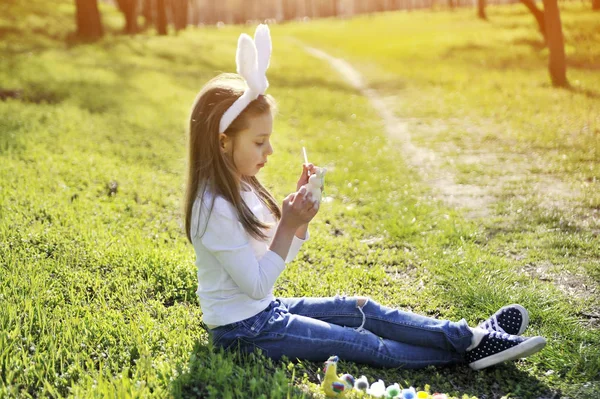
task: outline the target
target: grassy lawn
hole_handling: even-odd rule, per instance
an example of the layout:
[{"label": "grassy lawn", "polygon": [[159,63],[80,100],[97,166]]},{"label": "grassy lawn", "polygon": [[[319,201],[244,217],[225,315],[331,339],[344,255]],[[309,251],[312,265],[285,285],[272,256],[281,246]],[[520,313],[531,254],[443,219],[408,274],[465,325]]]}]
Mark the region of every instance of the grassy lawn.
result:
[{"label": "grassy lawn", "polygon": [[[273,140],[275,152],[261,178],[279,199],[293,190],[302,159],[301,147],[306,146],[310,161],[328,167],[326,195],[331,198],[311,225],[311,240],[276,283],[277,296],[368,295],[382,303],[434,316],[478,323],[502,305],[518,301],[530,310],[531,324],[527,333],[546,336],[549,346],[528,359],[475,373],[465,366],[414,371],[376,369],[342,361],[341,372],[445,392],[457,397],[596,397],[600,395],[599,264],[600,154],[599,16],[576,4],[563,10],[571,90],[551,89],[545,67],[546,55],[531,17],[519,5],[489,8],[490,23],[477,21],[473,11],[396,13],[338,21],[321,21],[273,26],[274,52],[269,72],[270,92],[280,103]],[[177,36],[157,37],[152,33],[129,37],[117,34],[122,18],[108,5],[101,9],[109,35],[97,44],[76,43],[68,34],[74,30],[73,1],[58,1],[51,7],[41,0],[11,1],[0,4],[0,88],[22,90],[21,100],[0,101],[0,397],[283,397],[322,396],[315,384],[321,364],[259,361],[213,351],[200,324],[193,250],[182,233],[180,208],[184,182],[186,117],[196,93],[209,78],[222,71],[233,71],[237,35],[254,27],[190,29]],[[470,217],[464,209],[449,206],[401,153],[400,146],[388,137],[375,108],[325,63],[304,52],[301,42],[317,47],[354,64],[409,128],[415,145],[440,153],[439,173],[452,173],[456,181],[489,188],[491,198],[484,217]]]}]

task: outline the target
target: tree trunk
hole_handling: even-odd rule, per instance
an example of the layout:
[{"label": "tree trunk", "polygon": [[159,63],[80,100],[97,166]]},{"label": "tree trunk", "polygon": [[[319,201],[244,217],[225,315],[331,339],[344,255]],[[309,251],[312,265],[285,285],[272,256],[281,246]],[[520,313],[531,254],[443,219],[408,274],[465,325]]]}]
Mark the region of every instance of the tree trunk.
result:
[{"label": "tree trunk", "polygon": [[478,10],[478,16],[480,19],[487,20],[487,18],[485,10],[486,4],[486,0],[477,0]]},{"label": "tree trunk", "polygon": [[166,9],[165,0],[156,0],[156,25],[157,31],[159,35],[167,35],[167,22]]},{"label": "tree trunk", "polygon": [[176,32],[180,30],[179,26],[178,15],[178,11],[180,0],[169,0],[168,3],[168,7],[170,7],[171,21],[170,21],[174,27]]},{"label": "tree trunk", "polygon": [[152,25],[154,21],[153,14],[153,0],[143,0],[142,7],[142,14],[144,18],[144,28],[147,28]]},{"label": "tree trunk", "polygon": [[137,33],[138,29],[137,22],[137,0],[118,0],[118,5],[120,9],[124,15],[125,19],[125,26],[124,31],[129,34],[133,34]]},{"label": "tree trunk", "polygon": [[187,25],[188,19],[188,0],[171,0],[170,2],[173,19],[173,23],[176,31],[184,30]]},{"label": "tree trunk", "polygon": [[192,0],[192,2],[190,6],[191,20],[191,24],[194,26],[199,26],[200,22],[201,11],[200,9],[199,0]]},{"label": "tree trunk", "polygon": [[373,2],[375,2],[375,12],[381,12],[385,11],[385,4],[383,0],[378,0]]},{"label": "tree trunk", "polygon": [[188,0],[182,0],[181,5],[182,6],[181,11],[181,21],[180,19],[182,29],[184,29],[188,26],[189,18],[190,4]]},{"label": "tree trunk", "polygon": [[76,14],[77,36],[87,39],[97,39],[103,36],[103,28],[97,3],[97,0],[76,0]]},{"label": "tree trunk", "polygon": [[546,35],[545,22],[544,13],[542,10],[538,9],[534,1],[535,0],[520,0],[530,11],[536,19],[540,33],[544,36],[544,40],[546,40]]},{"label": "tree trunk", "polygon": [[600,11],[600,0],[592,0],[592,10],[599,11]]},{"label": "tree trunk", "polygon": [[248,2],[244,5],[243,9],[244,17],[245,21],[260,21],[260,16],[259,8],[266,8],[267,6],[264,1],[260,2],[255,1],[253,2]]},{"label": "tree trunk", "polygon": [[304,5],[304,15],[300,15],[301,17],[316,18],[314,1],[312,0],[305,0]]},{"label": "tree trunk", "polygon": [[275,6],[275,19],[278,21],[282,21],[284,18],[284,11],[283,0],[274,0],[276,1]]},{"label": "tree trunk", "polygon": [[219,21],[219,17],[220,9],[216,3],[212,1],[202,1],[203,8],[202,6],[203,13],[202,20],[207,24],[212,25],[216,25]]},{"label": "tree trunk", "polygon": [[547,42],[549,50],[549,70],[552,82],[555,87],[565,87],[569,86],[566,75],[566,60],[564,46],[564,41],[560,16],[557,0],[543,0],[544,7],[546,34]]},{"label": "tree trunk", "polygon": [[296,3],[291,0],[283,0],[283,19],[286,20],[292,20],[296,17],[297,17]]}]

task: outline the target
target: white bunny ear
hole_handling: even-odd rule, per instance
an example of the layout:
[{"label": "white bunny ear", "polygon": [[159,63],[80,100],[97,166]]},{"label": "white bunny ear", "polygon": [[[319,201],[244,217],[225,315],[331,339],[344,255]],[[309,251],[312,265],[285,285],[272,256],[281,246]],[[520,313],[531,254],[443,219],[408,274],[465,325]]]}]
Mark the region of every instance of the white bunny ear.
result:
[{"label": "white bunny ear", "polygon": [[244,110],[246,106],[261,94],[264,94],[269,85],[266,76],[266,71],[269,65],[272,48],[269,27],[266,25],[262,24],[257,27],[254,41],[248,34],[241,34],[238,41],[236,56],[237,73],[244,78],[248,86],[242,96],[237,99],[221,117],[219,128],[220,133],[224,132],[237,116]]},{"label": "white bunny ear", "polygon": [[269,66],[270,58],[272,50],[272,46],[270,34],[270,31],[267,25],[261,24],[256,28],[254,39],[257,50],[258,56],[258,67],[259,73],[265,73]]},{"label": "white bunny ear", "polygon": [[239,38],[236,56],[237,72],[246,80],[250,87],[252,82],[257,74],[257,50],[254,42],[250,36],[246,34],[241,34]]}]

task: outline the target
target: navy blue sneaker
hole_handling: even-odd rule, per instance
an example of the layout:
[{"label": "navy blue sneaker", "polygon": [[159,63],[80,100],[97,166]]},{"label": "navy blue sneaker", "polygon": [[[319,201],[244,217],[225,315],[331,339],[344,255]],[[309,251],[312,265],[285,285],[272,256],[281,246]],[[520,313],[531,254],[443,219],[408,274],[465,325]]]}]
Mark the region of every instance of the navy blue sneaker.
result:
[{"label": "navy blue sneaker", "polygon": [[529,318],[527,310],[523,306],[516,304],[512,304],[503,307],[500,309],[485,321],[478,325],[478,327],[489,331],[495,331],[512,335],[521,335],[528,326]]},{"label": "navy blue sneaker", "polygon": [[542,336],[530,337],[524,337],[493,331],[489,331],[482,339],[478,346],[466,352],[466,360],[470,367],[475,370],[479,370],[505,361],[513,360],[525,357],[535,353],[542,349],[546,345],[546,341]]}]

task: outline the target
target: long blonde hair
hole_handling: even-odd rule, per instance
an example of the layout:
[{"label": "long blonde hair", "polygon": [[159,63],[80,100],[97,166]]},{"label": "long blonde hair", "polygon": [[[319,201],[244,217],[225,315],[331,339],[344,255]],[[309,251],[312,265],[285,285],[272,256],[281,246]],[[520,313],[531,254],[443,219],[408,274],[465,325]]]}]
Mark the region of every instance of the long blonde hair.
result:
[{"label": "long blonde hair", "polygon": [[[208,207],[210,216],[216,196],[221,196],[233,205],[237,212],[238,218],[246,232],[257,239],[266,239],[264,229],[269,227],[253,214],[241,197],[241,183],[236,176],[236,170],[232,158],[221,151],[219,139],[219,123],[224,112],[243,94],[245,87],[244,79],[236,74],[221,74],[207,83],[196,97],[191,111],[188,135],[188,172],[184,204],[185,228],[188,241],[192,242],[191,232],[192,212],[195,200],[200,197],[201,207],[205,206],[204,199],[206,190],[212,193],[212,202]],[[248,117],[260,115],[275,109],[275,102],[270,95],[260,95],[257,99],[251,102],[224,132],[232,140],[239,132],[248,128]],[[265,205],[279,221],[281,217],[281,211],[271,194],[255,177],[243,176],[241,180],[251,186]]]}]

